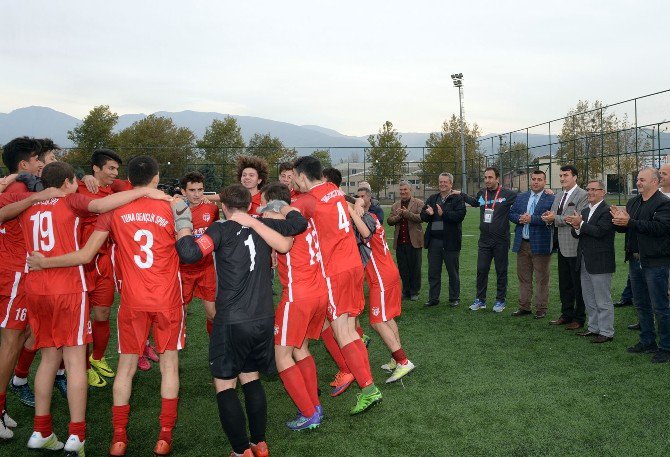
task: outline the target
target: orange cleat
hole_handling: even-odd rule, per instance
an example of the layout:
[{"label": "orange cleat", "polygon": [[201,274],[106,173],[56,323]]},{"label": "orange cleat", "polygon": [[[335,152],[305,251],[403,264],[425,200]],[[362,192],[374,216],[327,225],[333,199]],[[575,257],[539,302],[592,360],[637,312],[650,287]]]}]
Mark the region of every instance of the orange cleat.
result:
[{"label": "orange cleat", "polygon": [[349,373],[345,373],[340,371],[338,371],[335,376],[334,380],[330,382],[330,386],[335,387],[341,384],[341,380],[348,375],[349,375]]},{"label": "orange cleat", "polygon": [[250,443],[250,447],[254,457],[268,457],[269,455],[269,450],[266,441],[262,441],[256,444]]},{"label": "orange cleat", "polygon": [[334,382],[335,384],[330,394],[333,398],[343,393],[351,384],[354,380],[353,374],[349,373],[344,373],[338,372],[335,378]]},{"label": "orange cleat", "polygon": [[112,443],[109,449],[109,456],[115,456],[113,457],[121,456],[125,456],[126,454],[127,443],[122,441]]},{"label": "orange cleat", "polygon": [[161,439],[159,439],[156,444],[153,451],[155,456],[164,456],[169,455],[172,451],[172,445],[166,441]]}]

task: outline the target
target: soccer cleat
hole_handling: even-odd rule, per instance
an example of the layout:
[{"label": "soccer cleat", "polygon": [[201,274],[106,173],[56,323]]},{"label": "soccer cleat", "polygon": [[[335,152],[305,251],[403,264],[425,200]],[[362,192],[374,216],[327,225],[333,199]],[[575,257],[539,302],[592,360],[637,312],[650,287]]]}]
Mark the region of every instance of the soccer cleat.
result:
[{"label": "soccer cleat", "polygon": [[77,435],[71,435],[66,442],[64,448],[65,455],[68,457],[85,457],[85,439],[82,443]]},{"label": "soccer cleat", "polygon": [[479,299],[475,299],[472,305],[470,305],[469,309],[473,311],[475,311],[481,309],[486,309],[486,303],[483,301]]},{"label": "soccer cleat", "polygon": [[47,437],[43,437],[41,433],[34,431],[31,436],[26,446],[31,449],[58,450],[64,449],[64,444],[58,440],[57,436],[53,433]]},{"label": "soccer cleat", "polygon": [[322,405],[316,405],[315,408],[319,414],[322,421],[325,416],[324,412],[323,407]]},{"label": "soccer cleat", "polygon": [[286,424],[289,429],[293,431],[298,431],[314,429],[320,425],[321,421],[321,417],[319,412],[315,411],[313,415],[309,418],[302,415],[299,415],[295,420],[289,421]]},{"label": "soccer cleat", "polygon": [[28,383],[20,386],[15,385],[13,382],[10,382],[9,386],[12,391],[18,396],[20,402],[27,406],[31,407],[35,407],[35,397],[33,392]]},{"label": "soccer cleat", "polygon": [[155,351],[155,348],[151,345],[146,345],[144,351],[143,355],[149,359],[150,360],[156,363],[159,362],[159,357]]},{"label": "soccer cleat", "polygon": [[14,428],[17,427],[17,423],[9,416],[6,410],[3,410],[1,415],[0,416],[0,421],[10,428]]},{"label": "soccer cleat", "polygon": [[385,381],[387,384],[395,382],[399,380],[403,377],[408,374],[415,369],[415,365],[410,361],[408,360],[406,364],[398,364],[390,377]]},{"label": "soccer cleat", "polygon": [[8,416],[7,412],[3,410],[0,416],[0,439],[6,440],[11,439],[14,435],[13,431],[10,429],[17,426],[16,422]]},{"label": "soccer cleat", "polygon": [[94,359],[92,355],[88,358],[92,367],[96,369],[100,375],[108,378],[112,378],[115,376],[115,372],[112,369],[107,362],[105,357],[103,357],[99,360]]},{"label": "soccer cleat", "polygon": [[109,449],[108,454],[110,456],[117,457],[121,456],[125,456],[126,454],[127,443],[123,441],[113,442]]},{"label": "soccer cleat", "polygon": [[382,395],[378,388],[375,385],[375,390],[369,394],[365,394],[361,393],[357,395],[357,402],[350,412],[350,415],[355,415],[363,412],[367,410],[375,404],[382,400]]},{"label": "soccer cleat", "polygon": [[249,448],[250,449],[246,449],[243,454],[238,454],[233,451],[231,451],[231,453],[229,457],[255,457],[251,449]]},{"label": "soccer cleat", "polygon": [[392,372],[395,370],[397,363],[394,359],[391,359],[391,361],[381,366],[381,369],[388,372]]},{"label": "soccer cleat", "polygon": [[172,451],[172,445],[165,440],[159,439],[156,444],[154,448],[153,452],[155,456],[164,456],[169,455]]},{"label": "soccer cleat", "polygon": [[148,358],[144,356],[140,356],[138,360],[138,368],[143,371],[149,371],[151,367],[151,363]]},{"label": "soccer cleat", "polygon": [[371,343],[372,339],[369,335],[365,334],[363,334],[362,338],[361,338],[366,348],[369,347],[370,343]]},{"label": "soccer cleat", "polygon": [[505,310],[506,305],[505,301],[497,300],[492,308],[494,312],[499,313]]},{"label": "soccer cleat", "polygon": [[338,372],[334,381],[336,384],[331,391],[331,396],[334,397],[339,395],[343,393],[351,384],[355,380],[354,376],[350,373],[346,373]]},{"label": "soccer cleat", "polygon": [[105,387],[107,384],[106,380],[99,375],[93,368],[89,368],[87,371],[88,385],[94,387]]},{"label": "soccer cleat", "polygon": [[54,382],[54,386],[60,393],[64,398],[67,398],[67,378],[64,374],[62,375],[56,375]]},{"label": "soccer cleat", "polygon": [[250,448],[252,452],[254,457],[268,457],[269,455],[269,450],[266,442],[264,441],[260,441],[262,442],[256,443],[258,444],[250,443]]}]

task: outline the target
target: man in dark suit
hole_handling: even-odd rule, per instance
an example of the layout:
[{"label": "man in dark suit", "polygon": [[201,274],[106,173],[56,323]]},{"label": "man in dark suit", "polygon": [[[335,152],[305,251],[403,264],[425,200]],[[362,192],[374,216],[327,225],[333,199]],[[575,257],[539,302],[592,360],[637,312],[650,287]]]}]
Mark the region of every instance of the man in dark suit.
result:
[{"label": "man in dark suit", "polygon": [[517,275],[519,282],[519,309],[511,314],[516,317],[532,314],[531,305],[533,294],[533,277],[535,277],[536,285],[535,303],[536,309],[536,320],[546,317],[549,293],[549,269],[552,247],[552,231],[541,218],[542,214],[550,209],[554,200],[554,195],[545,193],[544,188],[546,184],[546,174],[540,170],[534,170],[531,176],[531,190],[518,195],[509,213],[509,220],[516,224],[514,243],[512,249],[517,255]]},{"label": "man in dark suit", "polygon": [[614,335],[614,308],[611,296],[611,283],[613,274],[615,270],[615,253],[614,248],[615,228],[613,224],[609,205],[604,201],[605,191],[605,184],[599,180],[590,180],[586,188],[589,206],[583,210],[580,215],[566,216],[566,221],[572,225],[572,236],[578,239],[577,258],[577,266],[580,271],[581,288],[588,317],[588,327],[586,331],[576,334],[583,337],[593,337],[592,343],[604,343],[612,340]]}]

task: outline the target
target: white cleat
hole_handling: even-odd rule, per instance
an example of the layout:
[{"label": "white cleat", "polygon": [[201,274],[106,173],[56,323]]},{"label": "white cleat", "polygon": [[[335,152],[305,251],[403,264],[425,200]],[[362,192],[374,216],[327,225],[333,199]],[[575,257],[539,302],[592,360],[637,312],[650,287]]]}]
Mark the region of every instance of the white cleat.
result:
[{"label": "white cleat", "polygon": [[4,421],[5,420],[0,420],[0,439],[3,440],[7,440],[11,439],[14,435],[14,433]]},{"label": "white cleat", "polygon": [[406,364],[398,364],[390,377],[385,381],[387,384],[395,382],[399,380],[408,374],[415,369],[415,365],[409,360]]},{"label": "white cleat", "polygon": [[65,455],[71,457],[85,457],[85,439],[82,443],[77,435],[71,435],[66,442],[64,448]]},{"label": "white cleat", "polygon": [[57,436],[53,433],[47,437],[43,437],[41,433],[34,431],[31,436],[26,446],[31,449],[59,450],[64,449],[64,444],[58,440]]},{"label": "white cleat", "polygon": [[3,410],[1,416],[1,420],[4,424],[6,427],[13,428],[17,427],[17,423],[10,417],[6,411],[7,410]]},{"label": "white cleat", "polygon": [[392,373],[395,369],[397,365],[396,361],[393,359],[392,358],[389,362],[382,365],[381,364],[381,369],[390,373]]}]

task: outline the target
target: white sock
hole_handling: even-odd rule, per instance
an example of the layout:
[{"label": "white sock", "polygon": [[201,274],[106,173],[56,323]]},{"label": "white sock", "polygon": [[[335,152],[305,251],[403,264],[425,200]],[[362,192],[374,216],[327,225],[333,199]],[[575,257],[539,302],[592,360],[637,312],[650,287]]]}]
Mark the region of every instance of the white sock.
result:
[{"label": "white sock", "polygon": [[22,386],[27,384],[27,378],[23,378],[17,377],[16,374],[13,378],[12,383],[16,386]]},{"label": "white sock", "polygon": [[65,369],[58,369],[56,375],[59,376],[63,376],[65,373]]}]

